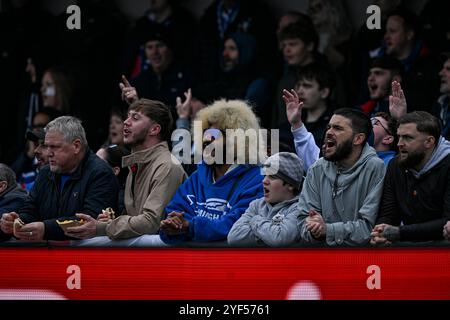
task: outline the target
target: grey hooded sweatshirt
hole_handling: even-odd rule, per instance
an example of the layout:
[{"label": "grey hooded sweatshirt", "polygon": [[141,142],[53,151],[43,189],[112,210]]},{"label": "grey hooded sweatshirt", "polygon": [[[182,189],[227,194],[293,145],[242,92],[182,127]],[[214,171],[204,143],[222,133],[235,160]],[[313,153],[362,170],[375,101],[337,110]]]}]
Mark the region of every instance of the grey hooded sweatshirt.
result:
[{"label": "grey hooded sweatshirt", "polygon": [[412,169],[410,170],[413,174],[416,179],[418,179],[425,174],[435,167],[438,164],[449,154],[450,154],[450,142],[445,139],[445,138],[441,136],[438,142],[438,144],[433,152],[431,157],[421,170],[418,172]]},{"label": "grey hooded sweatshirt", "polygon": [[346,170],[338,168],[337,164],[321,158],[309,168],[299,201],[300,214],[298,224],[300,231],[302,242],[318,244],[323,242],[312,237],[311,233],[307,230],[306,221],[310,209],[314,209],[321,214],[326,224],[326,244],[330,246],[349,245],[363,245],[368,243],[372,229],[376,220],[383,188],[383,183],[385,172],[384,162],[377,155],[373,148],[366,144],[363,149],[359,159],[352,167]]},{"label": "grey hooded sweatshirt", "polygon": [[246,211],[233,226],[228,235],[228,244],[235,246],[254,246],[267,245],[272,247],[289,246],[293,244],[299,240],[299,234],[297,226],[297,221],[299,212],[298,207],[298,196],[291,199],[281,202],[273,206],[269,204],[262,197],[251,202],[248,209]]}]

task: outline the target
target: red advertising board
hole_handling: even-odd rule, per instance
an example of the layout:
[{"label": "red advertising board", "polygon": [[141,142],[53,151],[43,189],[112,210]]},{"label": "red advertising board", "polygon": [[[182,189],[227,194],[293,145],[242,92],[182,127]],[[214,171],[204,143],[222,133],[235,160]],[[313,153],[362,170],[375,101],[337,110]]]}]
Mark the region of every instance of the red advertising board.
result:
[{"label": "red advertising board", "polygon": [[231,300],[351,299],[450,299],[450,250],[443,248],[421,248],[409,249],[401,248],[379,249],[242,249],[220,248],[210,249],[194,248],[100,249],[35,248],[2,248],[0,252],[0,299],[102,299],[203,300]]}]

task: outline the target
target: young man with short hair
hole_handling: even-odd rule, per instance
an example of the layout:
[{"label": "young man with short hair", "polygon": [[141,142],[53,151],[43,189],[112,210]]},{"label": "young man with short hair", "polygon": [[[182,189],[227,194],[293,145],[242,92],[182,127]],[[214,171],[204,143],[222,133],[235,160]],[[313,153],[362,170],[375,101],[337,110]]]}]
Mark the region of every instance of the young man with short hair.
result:
[{"label": "young man with short hair", "polygon": [[329,98],[334,87],[335,79],[333,72],[330,68],[325,67],[318,63],[312,63],[300,69],[297,75],[298,79],[294,90],[283,90],[283,97],[286,107],[286,116],[290,125],[296,151],[298,156],[304,160],[305,172],[319,157],[319,149],[322,144],[322,140],[333,111],[329,103]]},{"label": "young man with short hair", "polygon": [[294,88],[297,78],[297,69],[314,62],[325,63],[324,58],[320,58],[317,51],[318,37],[317,33],[312,24],[308,24],[297,22],[288,25],[279,32],[279,40],[285,64],[285,68],[284,73],[278,83],[276,98],[276,107],[271,122],[271,128],[277,128],[287,123],[286,114],[284,111],[284,104],[281,91],[285,88]]},{"label": "young man with short hair", "polygon": [[128,116],[124,123],[124,144],[131,148],[131,154],[122,158],[122,165],[130,168],[125,187],[125,212],[121,215],[114,219],[110,219],[102,213],[97,221],[86,216],[80,216],[87,221],[84,225],[79,227],[69,228],[68,234],[73,237],[81,239],[87,239],[97,236],[103,236],[73,244],[82,246],[86,245],[120,245],[120,242],[110,241],[125,239],[132,241],[139,236],[147,234],[154,234],[158,232],[164,209],[167,204],[171,200],[180,184],[185,180],[186,175],[179,162],[170,152],[166,141],[171,134],[172,120],[170,109],[162,102],[145,99],[140,99],[131,104],[128,110]]},{"label": "young man with short hair", "polygon": [[422,26],[420,21],[416,14],[409,10],[405,9],[399,9],[390,13],[387,19],[383,45],[379,49],[378,56],[389,56],[399,60],[403,65],[405,70],[402,81],[402,85],[408,99],[408,111],[414,111],[419,110],[430,111],[430,107],[436,98],[436,88],[439,84],[438,74],[440,66],[438,64],[436,58],[432,56],[431,52],[423,40],[422,35]]},{"label": "young man with short hair", "polygon": [[367,86],[369,90],[370,100],[360,105],[360,109],[371,116],[378,112],[382,112],[389,113],[389,97],[391,93],[391,84],[395,81],[400,83],[402,80],[404,69],[400,61],[394,58],[388,56],[380,57],[372,59],[367,80]]}]

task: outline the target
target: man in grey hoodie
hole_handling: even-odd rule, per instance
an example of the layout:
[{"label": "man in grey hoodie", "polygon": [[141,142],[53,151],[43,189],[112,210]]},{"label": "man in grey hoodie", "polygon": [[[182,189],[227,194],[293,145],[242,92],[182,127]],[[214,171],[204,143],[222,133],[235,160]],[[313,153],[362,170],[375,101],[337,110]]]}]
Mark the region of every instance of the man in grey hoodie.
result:
[{"label": "man in grey hoodie", "polygon": [[372,232],[371,245],[385,245],[400,241],[420,241],[443,240],[443,227],[450,218],[450,142],[441,137],[441,129],[437,118],[424,111],[417,111],[405,115],[399,119],[398,135],[399,139],[398,145],[400,153],[398,157],[392,160],[388,167],[385,179],[384,188],[379,214],[376,225]]},{"label": "man in grey hoodie", "polygon": [[363,245],[369,242],[370,234],[375,222],[381,197],[385,170],[384,163],[377,155],[374,149],[367,144],[367,140],[372,130],[372,126],[369,117],[361,111],[355,109],[343,108],[335,111],[328,125],[322,150],[323,156],[309,168],[299,201],[300,216],[298,225],[303,243],[324,244],[331,246],[348,245]]}]

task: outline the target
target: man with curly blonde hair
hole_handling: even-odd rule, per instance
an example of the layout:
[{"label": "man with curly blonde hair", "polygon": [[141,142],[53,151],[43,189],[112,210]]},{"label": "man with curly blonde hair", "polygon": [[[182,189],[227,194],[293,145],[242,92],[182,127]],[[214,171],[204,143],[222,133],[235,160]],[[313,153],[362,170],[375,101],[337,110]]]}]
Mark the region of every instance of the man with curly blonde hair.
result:
[{"label": "man with curly blonde hair", "polygon": [[[201,124],[203,135],[200,143],[194,136],[197,151],[204,149],[202,160],[198,165],[197,169],[178,189],[174,197],[165,209],[166,217],[161,221],[159,240],[152,236],[143,236],[138,245],[159,245],[158,241],[167,244],[174,244],[191,241],[196,242],[226,241],[229,232],[232,226],[247,209],[250,202],[263,196],[262,179],[260,168],[255,164],[251,164],[251,150],[249,144],[255,144],[250,135],[253,131],[258,137],[260,127],[257,119],[251,108],[244,101],[234,100],[219,100],[198,112],[196,119],[196,126]],[[239,132],[245,132],[250,143],[243,146],[238,143],[236,147],[230,147],[230,136],[242,136]],[[240,161],[234,151],[242,151],[244,156]]]},{"label": "man with curly blonde hair", "polygon": [[[234,223],[245,211],[252,200],[259,198],[263,195],[262,182],[263,177],[258,167],[250,161],[252,157],[251,146],[255,145],[256,141],[252,141],[251,133],[254,133],[253,138],[258,137],[260,128],[257,118],[251,109],[245,102],[237,100],[219,100],[197,114],[196,120],[200,122],[203,130],[203,160],[198,166],[197,170],[177,191],[175,196],[166,208],[167,218],[161,222],[160,238],[167,243],[175,243],[181,241],[211,241],[226,240],[229,231]],[[246,142],[244,147],[239,142],[236,146],[230,148],[230,143],[236,135],[240,139],[239,128],[241,133],[245,132]],[[225,146],[221,158],[219,150],[221,146]],[[243,157],[239,159],[239,152],[244,153]]]}]

